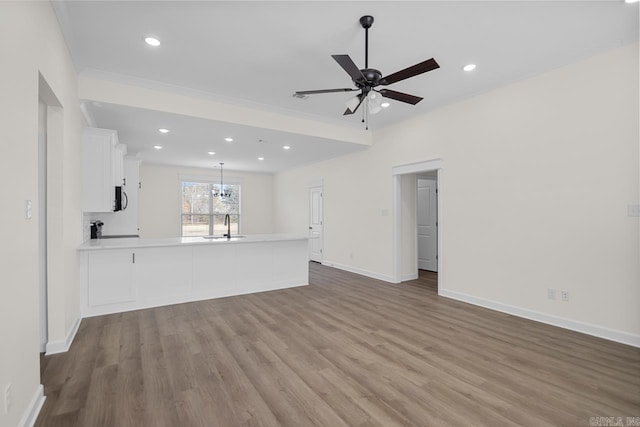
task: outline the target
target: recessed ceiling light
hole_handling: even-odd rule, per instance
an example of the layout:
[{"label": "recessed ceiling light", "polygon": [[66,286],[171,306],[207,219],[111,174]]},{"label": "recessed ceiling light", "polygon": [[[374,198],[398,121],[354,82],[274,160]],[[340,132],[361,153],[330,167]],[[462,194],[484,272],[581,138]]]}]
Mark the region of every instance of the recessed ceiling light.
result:
[{"label": "recessed ceiling light", "polygon": [[151,46],[156,47],[160,46],[160,44],[161,44],[159,40],[153,37],[146,37],[145,40],[146,43]]},{"label": "recessed ceiling light", "polygon": [[153,148],[157,150],[161,150],[163,147],[164,146],[157,145],[156,144]]},{"label": "recessed ceiling light", "polygon": [[625,3],[636,3],[640,0],[625,0]]},{"label": "recessed ceiling light", "polygon": [[390,106],[390,103],[388,102],[384,102],[379,105],[383,108],[386,108]]},{"label": "recessed ceiling light", "polygon": [[209,151],[208,154],[211,155],[215,155],[216,153],[212,151]]},{"label": "recessed ceiling light", "polygon": [[258,157],[258,160],[263,161],[264,159],[264,157]]},{"label": "recessed ceiling light", "polygon": [[286,145],[282,147],[284,150],[289,150],[291,147],[287,145]]},{"label": "recessed ceiling light", "polygon": [[227,142],[232,142],[233,140],[234,139],[230,137],[226,137],[223,139]]},{"label": "recessed ceiling light", "polygon": [[476,64],[468,64],[463,67],[463,70],[468,72],[472,71],[476,69]]},{"label": "recessed ceiling light", "polygon": [[157,130],[160,131],[158,132],[165,134],[170,132],[170,130],[169,129],[161,128]]}]

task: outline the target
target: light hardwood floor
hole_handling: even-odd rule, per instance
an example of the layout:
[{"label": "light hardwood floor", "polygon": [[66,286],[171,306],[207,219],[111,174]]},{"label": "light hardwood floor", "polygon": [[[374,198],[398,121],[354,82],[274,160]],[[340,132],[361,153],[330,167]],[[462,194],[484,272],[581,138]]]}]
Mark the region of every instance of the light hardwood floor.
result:
[{"label": "light hardwood floor", "polygon": [[619,344],[473,306],[437,296],[435,274],[422,271],[419,280],[394,285],[310,263],[310,286],[83,319],[70,352],[42,358],[42,376],[47,398],[36,426],[155,426],[324,426],[329,427],[352,426],[558,426],[589,425],[589,416],[640,416],[640,349]]}]

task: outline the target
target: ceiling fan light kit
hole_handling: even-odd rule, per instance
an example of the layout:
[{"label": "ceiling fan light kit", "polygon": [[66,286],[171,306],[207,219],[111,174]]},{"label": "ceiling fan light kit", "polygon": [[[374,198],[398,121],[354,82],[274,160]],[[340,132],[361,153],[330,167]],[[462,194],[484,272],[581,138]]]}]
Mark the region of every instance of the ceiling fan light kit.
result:
[{"label": "ceiling fan light kit", "polygon": [[356,88],[347,88],[301,91],[295,92],[294,96],[301,97],[314,94],[359,91],[358,95],[349,99],[345,104],[347,108],[343,115],[350,115],[355,113],[362,103],[366,101],[366,114],[376,114],[382,110],[382,97],[387,98],[414,105],[424,98],[383,88],[378,90],[377,86],[386,86],[433,70],[439,68],[439,64],[432,58],[384,77],[380,71],[368,66],[368,31],[375,19],[369,15],[360,17],[360,23],[365,31],[365,68],[359,69],[347,54],[331,56],[349,75]]},{"label": "ceiling fan light kit", "polygon": [[376,114],[382,110],[381,103],[382,105],[382,98],[379,94],[374,91],[370,91],[367,97],[367,101],[368,113],[373,115]]}]

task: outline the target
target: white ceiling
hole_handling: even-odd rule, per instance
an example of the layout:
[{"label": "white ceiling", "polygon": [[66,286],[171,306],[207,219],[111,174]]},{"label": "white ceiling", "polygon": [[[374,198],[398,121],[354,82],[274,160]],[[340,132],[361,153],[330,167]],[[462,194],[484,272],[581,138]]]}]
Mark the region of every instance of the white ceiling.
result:
[{"label": "white ceiling", "polygon": [[[294,91],[346,87],[351,86],[350,78],[331,58],[330,54],[349,54],[359,67],[364,68],[364,32],[358,22],[361,15],[370,14],[376,19],[369,33],[369,66],[381,70],[384,76],[434,56],[442,68],[393,85],[388,88],[426,98],[415,106],[393,101],[389,108],[371,118],[370,128],[375,129],[395,123],[414,115],[574,62],[600,52],[638,40],[638,4],[627,4],[622,0],[604,1],[408,1],[320,1],[248,2],[186,1],[55,1],[54,6],[79,73],[128,82],[133,81],[172,90],[194,90],[227,102],[309,117],[353,127],[362,127],[360,114],[343,117],[344,102],[354,94],[342,93],[314,95],[302,100],[292,97]],[[104,113],[93,108],[99,126],[127,130],[141,139],[147,130],[140,126],[153,123],[151,111],[144,120],[136,121],[121,107],[109,106]],[[183,147],[207,139],[193,130],[182,141]],[[289,166],[283,153],[273,153],[279,165],[263,169],[272,171]],[[150,48],[142,40],[151,34],[163,42],[159,48]],[[342,154],[337,143],[322,152],[328,156]],[[471,62],[478,64],[476,71],[467,74],[460,67]],[[158,162],[169,161],[152,153],[143,160]],[[318,142],[299,138],[307,148]],[[261,169],[246,158],[246,167]],[[291,135],[270,136],[274,140],[285,139]],[[220,123],[211,123],[212,129],[219,129]],[[241,155],[258,156],[257,151]],[[260,133],[249,133],[252,139]],[[206,124],[201,130],[211,130]]]}]

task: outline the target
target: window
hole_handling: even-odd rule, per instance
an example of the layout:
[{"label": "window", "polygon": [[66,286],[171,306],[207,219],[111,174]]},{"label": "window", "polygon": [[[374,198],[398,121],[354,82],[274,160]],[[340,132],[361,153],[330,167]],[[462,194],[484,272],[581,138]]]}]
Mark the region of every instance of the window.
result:
[{"label": "window", "polygon": [[220,184],[205,182],[181,181],[181,220],[182,236],[187,237],[191,236],[222,235],[227,233],[227,227],[224,223],[225,214],[230,214],[232,234],[239,234],[240,228],[240,202],[241,184],[224,184],[224,189],[231,192],[230,197],[214,197],[212,192],[220,190]]}]

